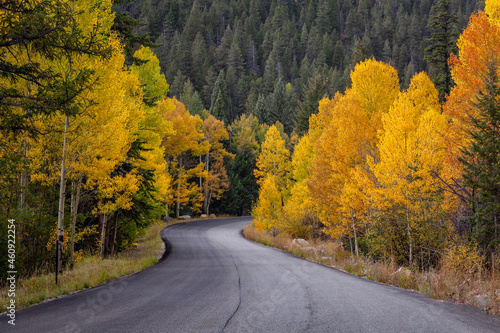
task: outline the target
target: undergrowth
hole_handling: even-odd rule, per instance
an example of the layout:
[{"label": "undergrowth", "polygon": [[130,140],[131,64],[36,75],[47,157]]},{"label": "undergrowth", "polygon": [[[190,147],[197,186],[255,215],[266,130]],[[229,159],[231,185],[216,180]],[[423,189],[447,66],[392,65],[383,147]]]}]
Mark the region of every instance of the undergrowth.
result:
[{"label": "undergrowth", "polygon": [[[87,255],[77,262],[72,270],[66,270],[58,276],[58,283],[56,286],[54,273],[38,274],[28,278],[19,278],[16,282],[15,298],[16,310],[41,302],[45,300],[102,284],[112,280],[144,269],[156,263],[163,253],[160,231],[167,224],[154,224],[147,228],[144,236],[138,239],[136,246],[120,254],[103,259],[99,257]],[[0,312],[4,312],[10,300],[7,287],[1,287],[0,292]]]}]

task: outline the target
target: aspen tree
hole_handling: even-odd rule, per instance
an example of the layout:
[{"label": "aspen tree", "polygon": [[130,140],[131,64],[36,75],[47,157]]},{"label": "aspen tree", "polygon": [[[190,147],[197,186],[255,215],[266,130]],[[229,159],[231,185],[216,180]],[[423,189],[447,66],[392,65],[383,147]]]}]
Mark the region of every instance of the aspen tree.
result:
[{"label": "aspen tree", "polygon": [[352,206],[357,201],[341,199],[345,194],[343,190],[346,183],[352,178],[353,172],[356,167],[365,165],[367,157],[378,159],[378,151],[377,147],[378,139],[377,134],[382,126],[381,116],[387,112],[399,92],[399,83],[396,70],[389,65],[369,59],[356,66],[351,74],[352,88],[347,90],[345,94],[337,94],[331,102],[320,102],[320,111],[317,117],[312,117],[312,133],[317,138],[314,145],[315,157],[311,167],[311,177],[309,181],[310,191],[318,206],[318,212],[324,224],[328,225],[328,233],[335,237],[339,237],[346,233],[355,237],[355,244],[357,241],[358,218],[363,212],[358,210],[363,206]]},{"label": "aspen tree", "polygon": [[[434,197],[439,191],[439,180],[435,175],[441,175],[444,161],[444,144],[441,136],[446,124],[445,118],[440,112],[438,93],[434,86],[426,74],[420,73],[413,78],[407,91],[400,94],[387,114],[382,117],[383,127],[379,146],[380,154],[379,163],[370,162],[373,171],[381,187],[377,193],[382,196],[378,201],[380,209],[389,208],[397,210],[402,209],[401,215],[405,217],[406,241],[408,245],[408,260],[411,266],[414,260],[415,245],[417,236],[422,236],[426,230],[432,229],[433,225],[425,225],[430,221],[439,219],[440,203],[432,202]],[[429,217],[427,215],[432,213],[430,204],[435,207],[437,214]],[[439,233],[439,229],[434,229],[434,233]]]},{"label": "aspen tree", "polygon": [[[205,155],[205,165],[206,177],[203,183],[203,190],[204,194],[203,209],[205,214],[209,216],[209,207],[213,197],[219,200],[221,196],[229,187],[227,172],[223,162],[225,157],[234,158],[234,155],[226,151],[222,143],[223,140],[229,140],[229,135],[224,126],[224,122],[215,118],[214,116],[205,112],[205,119],[202,126],[204,137],[210,145],[210,149]],[[212,158],[214,162],[212,166],[211,162]]]},{"label": "aspen tree", "polygon": [[206,173],[204,169],[204,163],[198,163],[194,168],[188,169],[184,163],[184,158],[188,158],[188,152],[191,156],[198,157],[204,155],[209,151],[210,145],[208,141],[204,140],[204,135],[202,131],[202,126],[203,122],[198,115],[194,116],[190,115],[183,104],[175,99],[167,99],[157,104],[166,120],[171,122],[176,134],[165,136],[162,141],[162,145],[165,151],[168,168],[174,179],[175,193],[173,188],[168,194],[167,201],[168,205],[175,203],[175,217],[179,218],[181,206],[189,202],[194,210],[199,209],[203,202],[203,198],[200,193],[199,185],[190,181],[190,177],[206,177]]},{"label": "aspen tree", "polygon": [[261,186],[268,175],[272,176],[275,184],[280,191],[284,191],[289,170],[289,158],[290,154],[288,149],[285,146],[285,142],[281,136],[276,126],[277,125],[272,125],[267,132],[265,136],[265,140],[261,147],[261,152],[257,160],[257,169],[255,169],[254,173],[257,178],[257,183]]},{"label": "aspen tree", "polygon": [[500,53],[500,20],[498,14],[498,1],[486,1],[485,12],[479,12],[472,15],[466,28],[461,34],[457,43],[458,47],[458,55],[451,57],[451,73],[456,86],[451,90],[449,98],[442,108],[448,120],[448,125],[445,135],[447,147],[446,172],[443,181],[448,191],[445,200],[446,208],[456,225],[463,226],[465,219],[468,215],[470,191],[465,187],[462,181],[462,176],[464,172],[464,165],[456,158],[462,155],[462,150],[467,149],[471,142],[471,133],[476,131],[471,119],[478,119],[480,114],[477,102],[478,92],[485,90],[485,82],[484,78],[488,76],[488,66]]}]

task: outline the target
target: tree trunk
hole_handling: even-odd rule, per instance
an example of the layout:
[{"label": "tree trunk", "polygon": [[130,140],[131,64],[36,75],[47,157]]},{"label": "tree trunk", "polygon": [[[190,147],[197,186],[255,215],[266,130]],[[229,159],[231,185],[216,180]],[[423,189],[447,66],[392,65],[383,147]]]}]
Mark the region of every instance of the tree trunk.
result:
[{"label": "tree trunk", "polygon": [[[202,180],[201,174],[199,178],[199,182],[200,192],[202,192],[203,191]],[[202,158],[200,154],[199,159],[199,163],[201,164],[202,162]]]},{"label": "tree trunk", "polygon": [[83,175],[81,172],[80,174],[78,182],[76,189],[76,194],[74,190],[75,183],[73,180],[72,185],[72,189],[71,212],[72,217],[71,228],[71,232],[70,253],[70,269],[73,269],[74,263],[74,244],[76,224],[78,211],[78,207],[80,198],[81,187]]},{"label": "tree trunk", "polygon": [[23,169],[20,180],[21,191],[20,204],[20,208],[24,210],[27,206],[27,195],[28,191],[29,177],[28,173],[25,168],[26,168],[26,164],[29,147],[29,143],[27,137],[23,143],[23,158],[24,162]]},{"label": "tree trunk", "polygon": [[209,180],[208,174],[209,170],[209,152],[207,152],[205,159],[205,169],[207,173],[207,178],[205,179],[204,190],[204,201],[203,205],[205,214],[208,216],[209,214],[209,202],[210,200],[209,195],[208,191],[209,192],[208,180]]},{"label": "tree trunk", "polygon": [[110,233],[111,225],[110,223],[106,223],[105,233],[104,254],[105,256],[109,255],[110,241]]},{"label": "tree trunk", "polygon": [[[168,188],[167,191],[165,199],[165,205],[167,221],[168,221],[169,215],[169,206],[168,202],[169,190]],[[168,176],[169,172],[169,164],[170,156],[171,155],[167,154],[165,160],[166,158],[166,173]]]},{"label": "tree trunk", "polygon": [[104,252],[106,233],[106,214],[102,214],[102,224],[101,233],[100,238],[101,236],[100,243],[100,255],[102,259],[104,256]]},{"label": "tree trunk", "polygon": [[115,249],[115,245],[117,234],[117,226],[118,212],[115,212],[114,219],[114,225],[113,238],[111,243],[110,252],[112,254],[114,254]]},{"label": "tree trunk", "polygon": [[209,196],[207,202],[207,206],[206,213],[208,217],[209,214],[209,209],[211,201],[212,195],[211,191],[209,194]]},{"label": "tree trunk", "polygon": [[[60,186],[59,201],[58,220],[58,224],[56,249],[57,253],[56,258],[56,272],[62,273],[62,255],[64,236],[64,214],[65,198],[66,176],[65,157],[67,141],[67,133],[69,125],[69,118],[66,114],[65,119],[64,134],[62,155],[61,160],[61,169]],[[56,281],[57,283],[57,276]]]},{"label": "tree trunk", "polygon": [[352,225],[354,237],[355,245],[355,252],[356,256],[359,256],[358,244],[357,239],[357,235],[355,225],[355,220],[353,215],[351,214],[352,221]]},{"label": "tree trunk", "polygon": [[176,212],[176,218],[178,219],[180,215],[180,203],[181,185],[182,166],[182,155],[180,155],[179,158],[179,167],[178,176],[177,193]]},{"label": "tree trunk", "polygon": [[413,260],[413,245],[412,241],[411,228],[409,216],[409,212],[408,199],[406,199],[406,213],[407,227],[407,231],[409,242],[409,264],[411,267]]}]

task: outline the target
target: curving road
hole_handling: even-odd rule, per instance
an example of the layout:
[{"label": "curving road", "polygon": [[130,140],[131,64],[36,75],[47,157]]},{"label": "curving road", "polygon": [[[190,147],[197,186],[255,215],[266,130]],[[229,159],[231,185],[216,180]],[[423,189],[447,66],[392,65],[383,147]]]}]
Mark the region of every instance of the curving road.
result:
[{"label": "curving road", "polygon": [[6,315],[0,316],[0,332],[385,332],[500,332],[500,318],[488,315],[470,306],[460,306],[432,300],[418,293],[379,284],[291,256],[281,251],[250,242],[241,236],[243,226],[250,222],[250,218],[232,218],[185,223],[162,230],[162,235],[172,243],[172,251],[167,259],[141,272],[98,287],[18,311],[15,328],[8,324]]}]

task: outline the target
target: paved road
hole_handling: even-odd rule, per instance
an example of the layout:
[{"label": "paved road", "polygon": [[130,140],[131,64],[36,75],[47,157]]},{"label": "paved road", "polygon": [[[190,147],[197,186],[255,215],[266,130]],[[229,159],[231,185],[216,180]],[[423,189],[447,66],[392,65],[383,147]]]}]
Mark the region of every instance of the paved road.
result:
[{"label": "paved road", "polygon": [[6,315],[0,316],[0,332],[253,332],[465,332],[500,332],[500,318],[488,315],[470,306],[461,306],[431,300],[421,294],[379,284],[297,258],[277,250],[253,243],[243,238],[239,232],[250,220],[246,217],[186,223],[167,228],[162,232],[171,242],[173,250],[167,259],[141,272],[92,289],[39,305],[18,311],[15,329],[8,325]]}]

